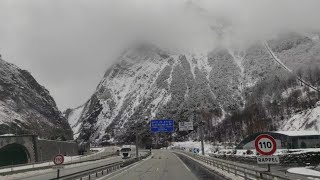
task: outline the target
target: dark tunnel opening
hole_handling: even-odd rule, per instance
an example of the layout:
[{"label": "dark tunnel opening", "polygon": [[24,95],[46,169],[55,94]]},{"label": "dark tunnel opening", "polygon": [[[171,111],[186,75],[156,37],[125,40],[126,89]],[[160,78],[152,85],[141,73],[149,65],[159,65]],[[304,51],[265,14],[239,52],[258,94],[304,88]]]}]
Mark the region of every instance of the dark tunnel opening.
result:
[{"label": "dark tunnel opening", "polygon": [[28,151],[27,150],[23,145],[17,144],[9,144],[0,149],[0,166],[3,166],[21,164],[28,163],[29,155]]}]

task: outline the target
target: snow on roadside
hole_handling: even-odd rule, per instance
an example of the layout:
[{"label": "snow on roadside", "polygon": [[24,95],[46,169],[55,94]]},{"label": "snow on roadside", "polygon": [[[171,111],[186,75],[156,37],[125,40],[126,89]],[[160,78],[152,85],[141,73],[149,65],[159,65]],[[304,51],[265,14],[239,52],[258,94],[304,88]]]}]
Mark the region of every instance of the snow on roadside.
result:
[{"label": "snow on roadside", "polygon": [[[199,154],[200,153],[202,153],[201,148],[201,142],[186,141],[184,142],[174,142],[173,145],[175,147],[185,148],[186,151],[190,151],[188,150],[194,148],[199,148],[200,150]],[[214,146],[208,143],[204,143],[204,150],[206,154],[208,153],[212,153],[214,150]]]},{"label": "snow on roadside", "polygon": [[288,172],[296,174],[304,175],[315,176],[320,177],[320,171],[315,171],[317,170],[310,169],[310,167],[298,167],[296,168],[291,168],[287,170]]}]

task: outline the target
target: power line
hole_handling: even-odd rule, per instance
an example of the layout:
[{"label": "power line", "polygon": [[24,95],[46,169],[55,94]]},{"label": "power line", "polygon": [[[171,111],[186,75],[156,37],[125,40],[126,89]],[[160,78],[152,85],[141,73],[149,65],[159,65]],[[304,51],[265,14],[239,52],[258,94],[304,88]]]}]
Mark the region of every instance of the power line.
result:
[{"label": "power line", "polygon": [[318,92],[320,92],[320,90],[319,90],[315,87],[310,84],[300,77],[295,74],[292,70],[282,63],[282,61],[273,53],[271,49],[268,45],[266,41],[265,40],[264,44],[269,53],[276,62],[282,67],[290,73],[296,76],[299,81],[307,86],[312,89]]}]

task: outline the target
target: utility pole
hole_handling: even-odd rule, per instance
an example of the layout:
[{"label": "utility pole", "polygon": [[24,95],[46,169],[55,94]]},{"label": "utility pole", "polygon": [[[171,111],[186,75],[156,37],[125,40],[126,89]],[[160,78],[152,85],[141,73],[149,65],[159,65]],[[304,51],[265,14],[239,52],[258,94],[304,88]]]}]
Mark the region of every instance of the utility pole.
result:
[{"label": "utility pole", "polygon": [[201,122],[200,127],[200,131],[201,145],[202,155],[205,155],[204,150],[204,140],[203,125],[204,124],[201,120],[200,124]]},{"label": "utility pole", "polygon": [[[199,125],[201,126],[199,128],[200,132],[201,145],[202,155],[205,155],[204,150],[204,134],[203,125],[204,123],[202,119],[204,117],[202,117]],[[194,109],[195,116],[196,114],[199,118],[201,116],[198,116],[202,113],[201,112],[200,108],[195,108],[197,109]]]},{"label": "utility pole", "polygon": [[138,131],[136,131],[136,140],[135,144],[136,148],[136,159],[137,157],[139,161],[139,157],[138,144]]}]

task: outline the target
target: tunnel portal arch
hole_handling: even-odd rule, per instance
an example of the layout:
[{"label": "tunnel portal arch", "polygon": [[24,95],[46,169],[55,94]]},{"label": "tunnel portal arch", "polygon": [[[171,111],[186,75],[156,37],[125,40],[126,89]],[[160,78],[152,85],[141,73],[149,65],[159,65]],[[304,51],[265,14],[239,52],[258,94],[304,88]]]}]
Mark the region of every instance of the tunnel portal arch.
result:
[{"label": "tunnel portal arch", "polygon": [[0,149],[0,166],[14,165],[19,164],[29,163],[30,161],[30,154],[25,146],[22,145],[17,143],[11,143],[13,144],[9,144]]}]

